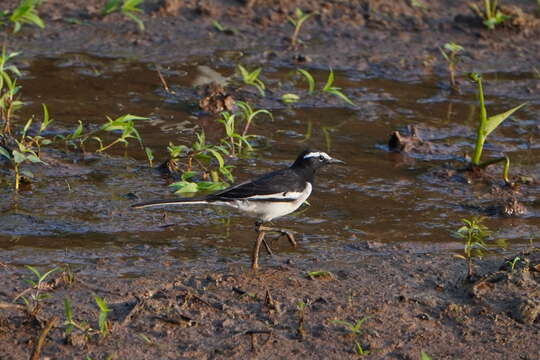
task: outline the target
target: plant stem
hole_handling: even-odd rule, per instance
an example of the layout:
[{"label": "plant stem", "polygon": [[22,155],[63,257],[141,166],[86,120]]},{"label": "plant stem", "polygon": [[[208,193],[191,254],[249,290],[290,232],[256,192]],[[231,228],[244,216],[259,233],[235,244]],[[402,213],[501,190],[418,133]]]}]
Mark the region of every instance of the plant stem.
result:
[{"label": "plant stem", "polygon": [[477,134],[476,143],[472,160],[472,164],[477,166],[479,165],[484,143],[486,138],[485,133],[485,129],[487,122],[487,113],[484,100],[484,94],[481,79],[479,75],[474,79],[477,83],[478,89],[478,96],[480,104],[480,108],[479,123],[477,130]]}]

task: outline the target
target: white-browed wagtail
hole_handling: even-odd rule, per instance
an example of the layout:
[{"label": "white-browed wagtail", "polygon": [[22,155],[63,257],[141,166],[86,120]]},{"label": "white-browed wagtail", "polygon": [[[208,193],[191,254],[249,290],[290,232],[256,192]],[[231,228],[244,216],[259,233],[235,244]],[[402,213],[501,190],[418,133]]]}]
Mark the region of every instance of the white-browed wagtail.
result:
[{"label": "white-browed wagtail", "polygon": [[291,231],[263,226],[265,223],[277,218],[291,213],[298,209],[307,199],[311,194],[316,170],[327,164],[341,164],[345,162],[333,158],[324,152],[306,150],[301,153],[290,167],[265,174],[253,180],[238,184],[221,191],[200,198],[180,198],[152,201],[135,204],[131,207],[140,208],[155,206],[192,204],[205,204],[230,206],[257,218],[256,229],[258,236],[252,253],[252,268],[257,269],[261,243],[264,243],[269,253],[272,251],[264,240],[265,232],[276,232],[287,236],[292,245],[297,246]]}]

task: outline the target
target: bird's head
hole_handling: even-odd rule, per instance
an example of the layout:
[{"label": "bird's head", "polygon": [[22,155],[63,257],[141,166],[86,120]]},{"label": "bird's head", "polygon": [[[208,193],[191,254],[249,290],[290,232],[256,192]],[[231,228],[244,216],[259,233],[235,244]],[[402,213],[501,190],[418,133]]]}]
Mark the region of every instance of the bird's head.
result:
[{"label": "bird's head", "polygon": [[325,165],[332,164],[344,164],[344,162],[340,160],[333,158],[326,153],[325,152],[309,150],[305,150],[299,155],[292,166],[293,167],[310,168],[315,170]]}]

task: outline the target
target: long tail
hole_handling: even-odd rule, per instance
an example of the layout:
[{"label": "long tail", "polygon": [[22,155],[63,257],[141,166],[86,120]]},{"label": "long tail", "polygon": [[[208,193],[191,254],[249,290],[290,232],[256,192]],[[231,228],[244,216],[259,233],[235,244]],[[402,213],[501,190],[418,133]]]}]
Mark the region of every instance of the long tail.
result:
[{"label": "long tail", "polygon": [[189,204],[208,204],[208,201],[203,198],[172,198],[174,199],[157,200],[145,202],[137,203],[130,206],[136,208],[142,208],[156,206],[172,205]]}]

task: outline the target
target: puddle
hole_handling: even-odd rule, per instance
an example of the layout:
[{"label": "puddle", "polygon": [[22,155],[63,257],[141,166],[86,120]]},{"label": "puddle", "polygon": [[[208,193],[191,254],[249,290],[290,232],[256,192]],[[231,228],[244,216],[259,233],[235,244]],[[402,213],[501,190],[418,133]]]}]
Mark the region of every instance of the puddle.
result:
[{"label": "puddle", "polygon": [[[350,71],[336,74],[336,85],[344,88],[358,105],[356,109],[332,98],[322,104],[317,94],[290,109],[273,100],[274,93],[263,103],[272,109],[275,120],[258,119],[252,129],[252,133],[265,136],[267,147],[256,152],[256,160],[242,159],[234,162],[237,182],[290,163],[301,149],[309,147],[325,150],[347,162],[347,166],[324,169],[318,176],[310,206],[298,213],[279,220],[279,225],[304,234],[297,256],[312,256],[361,240],[412,244],[420,250],[426,249],[446,251],[462,247],[450,235],[461,219],[480,214],[470,210],[469,204],[485,204],[489,188],[483,184],[469,185],[435,177],[433,171],[472,149],[476,108],[472,91],[465,91],[463,95],[451,95],[436,84],[444,79],[408,82],[369,78]],[[150,259],[247,261],[254,238],[253,221],[227,209],[192,207],[180,207],[147,211],[131,209],[127,194],[134,193],[142,199],[171,196],[165,180],[145,162],[145,155],[133,143],[126,158],[121,149],[83,162],[77,154],[64,155],[65,164],[60,167],[32,168],[37,178],[30,192],[21,193],[16,202],[6,183],[0,190],[0,262],[15,264],[40,264],[55,263],[92,264],[101,257],[117,257],[126,260],[126,269],[119,269],[119,274],[143,275],[152,269],[139,267],[134,259]],[[68,54],[60,58],[31,60],[24,68],[24,77],[21,81],[23,99],[27,104],[20,112],[22,120],[41,112],[41,104],[46,103],[54,120],[53,130],[60,132],[74,129],[80,119],[86,124],[102,124],[106,115],[113,118],[126,113],[149,117],[148,121],[139,122],[139,130],[146,146],[153,148],[158,163],[164,160],[168,143],[190,144],[195,131],[205,130],[208,138],[220,138],[221,125],[213,123],[213,117],[199,114],[192,85],[201,81],[202,63],[170,65],[161,71],[175,95],[164,92],[155,65],[116,59],[104,59],[78,54]],[[489,137],[484,156],[495,157],[506,151],[512,161],[511,173],[524,173],[540,179],[539,113],[540,103],[532,102]],[[524,202],[529,214],[519,218],[494,217],[485,221],[488,226],[510,240],[510,246],[538,239],[540,232],[540,190],[537,186],[528,188]],[[452,154],[417,158],[387,152],[385,144],[391,132],[412,124],[418,125],[421,135],[436,146],[453,148]],[[501,112],[520,102],[510,96],[489,98],[489,113]],[[497,82],[511,81],[514,86],[531,79],[524,75],[497,73]],[[275,83],[289,79],[294,69],[275,69],[267,77]],[[210,67],[225,79],[233,73],[235,69]],[[318,70],[314,73],[318,84],[324,83],[327,72]],[[291,250],[283,243],[278,251],[285,254]]]}]

